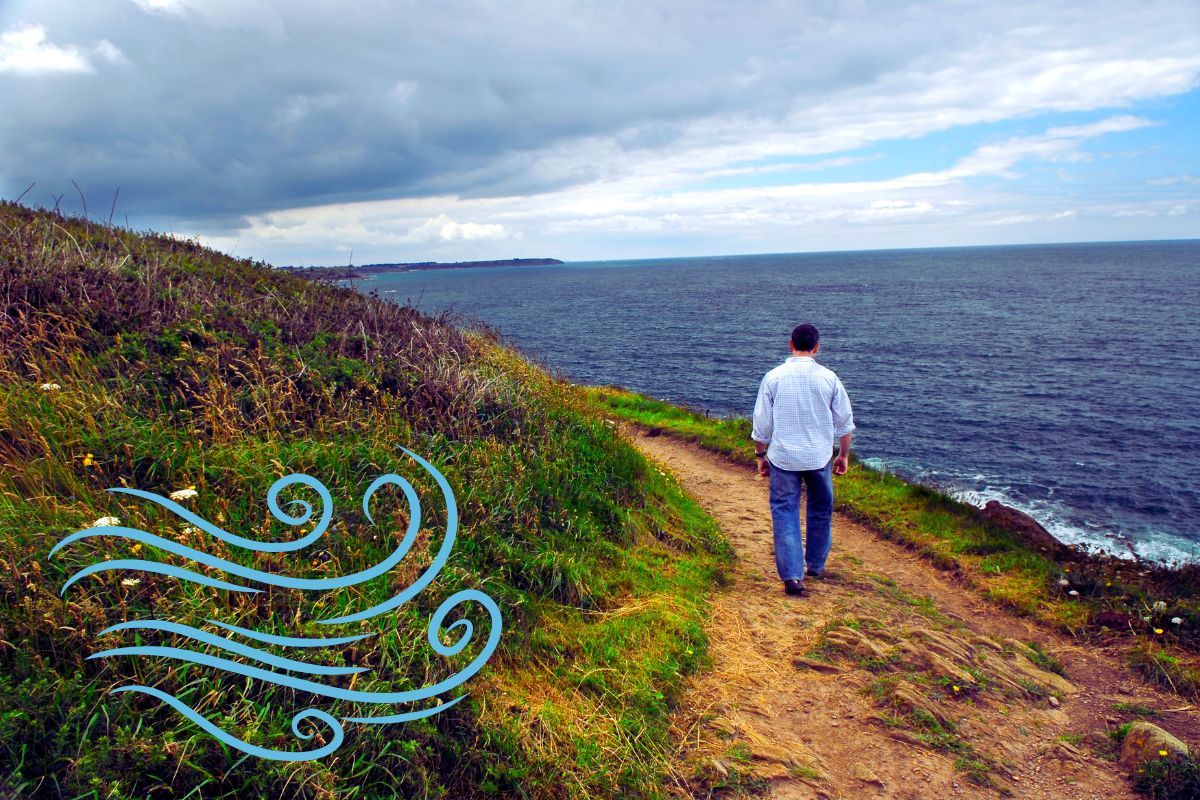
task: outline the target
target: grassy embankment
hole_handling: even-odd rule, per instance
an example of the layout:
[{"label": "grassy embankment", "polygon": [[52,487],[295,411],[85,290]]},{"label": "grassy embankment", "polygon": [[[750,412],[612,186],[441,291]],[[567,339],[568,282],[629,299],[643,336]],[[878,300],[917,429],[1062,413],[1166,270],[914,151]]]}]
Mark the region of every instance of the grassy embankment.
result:
[{"label": "grassy embankment", "polygon": [[[407,308],[283,274],[170,237],[147,236],[3,203],[0,207],[0,749],[0,796],[128,798],[181,797],[288,797],[659,796],[677,744],[670,729],[671,705],[685,676],[705,665],[705,594],[721,580],[731,552],[710,519],[677,486],[620,439],[579,393],[480,333],[466,333]],[[462,525],[448,564],[433,584],[387,619],[386,631],[345,653],[346,662],[373,668],[355,688],[389,690],[427,686],[467,664],[486,637],[487,617],[470,604],[451,614],[476,620],[472,644],[451,659],[434,654],[425,638],[429,616],[443,598],[464,587],[485,591],[504,612],[504,637],[481,674],[444,696],[468,699],[428,719],[391,726],[346,725],[346,744],[325,759],[290,764],[242,757],[146,696],[107,693],[119,684],[144,683],[172,692],[235,735],[268,748],[304,749],[288,730],[292,713],[315,704],[344,715],[398,712],[329,701],[160,659],[89,661],[99,630],[123,620],[157,616],[199,625],[211,617],[288,635],[345,635],[359,626],[320,626],[306,620],[384,600],[420,575],[441,542],[446,518],[435,485],[397,449],[401,444],[426,457],[447,476],[457,497]],[[391,575],[327,597],[277,589],[250,597],[159,576],[100,573],[58,594],[69,574],[103,557],[186,561],[116,538],[90,540],[46,557],[57,540],[105,515],[205,550],[213,544],[150,504],[104,492],[122,485],[163,494],[193,486],[192,510],[229,530],[266,541],[296,537],[266,513],[265,489],[282,474],[307,473],[326,483],[334,498],[334,526],[300,560],[218,545],[215,553],[260,568],[317,578],[365,569],[393,550],[408,520],[400,492],[385,488],[373,499],[374,527],[366,521],[359,498],[372,478],[392,470],[413,479],[426,512],[417,546]],[[142,640],[189,646],[171,635],[143,633]]]},{"label": "grassy embankment", "polygon": [[[1058,563],[1026,545],[1015,534],[984,519],[974,508],[930,489],[855,462],[847,474],[836,479],[836,500],[839,510],[864,522],[887,537],[915,549],[943,569],[955,573],[984,596],[1020,614],[1032,616],[1079,637],[1122,647],[1133,665],[1152,680],[1190,697],[1200,694],[1200,567],[1173,569],[1085,555]],[[719,418],[613,387],[585,389],[595,406],[620,418],[677,435],[748,466],[755,464],[750,448],[750,421],[745,418]]]}]

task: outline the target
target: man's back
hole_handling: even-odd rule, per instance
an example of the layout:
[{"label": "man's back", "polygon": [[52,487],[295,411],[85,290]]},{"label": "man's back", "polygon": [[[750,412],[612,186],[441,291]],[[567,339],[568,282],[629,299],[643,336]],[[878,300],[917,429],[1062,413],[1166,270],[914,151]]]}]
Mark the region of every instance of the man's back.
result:
[{"label": "man's back", "polygon": [[761,442],[770,442],[766,456],[771,463],[783,469],[798,471],[823,468],[831,458],[834,440],[854,430],[851,406],[846,391],[836,374],[810,357],[793,355],[765,375],[761,383],[754,410],[752,439]]}]

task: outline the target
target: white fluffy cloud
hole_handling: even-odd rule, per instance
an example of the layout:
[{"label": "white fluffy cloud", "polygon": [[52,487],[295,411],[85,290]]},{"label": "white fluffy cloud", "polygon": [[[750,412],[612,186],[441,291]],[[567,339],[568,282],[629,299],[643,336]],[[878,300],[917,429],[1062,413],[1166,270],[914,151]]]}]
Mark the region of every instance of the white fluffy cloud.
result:
[{"label": "white fluffy cloud", "polygon": [[182,14],[187,6],[186,0],[133,0],[134,4],[146,12],[156,13]]},{"label": "white fluffy cloud", "polygon": [[59,73],[94,73],[93,59],[115,64],[128,63],[125,55],[117,46],[107,39],[101,39],[88,48],[75,45],[56,45],[48,42],[46,27],[20,23],[0,34],[0,73],[10,73],[18,75],[33,75]]},{"label": "white fluffy cloud", "polygon": [[493,223],[483,224],[473,222],[461,223],[454,221],[444,214],[440,214],[411,229],[401,241],[421,244],[432,242],[455,242],[473,240],[493,240],[507,238],[507,233],[503,225]]},{"label": "white fluffy cloud", "polygon": [[49,73],[90,73],[93,68],[85,52],[76,46],[58,46],[48,42],[45,28],[37,25],[19,25],[0,34],[0,73],[4,72],[30,75]]}]

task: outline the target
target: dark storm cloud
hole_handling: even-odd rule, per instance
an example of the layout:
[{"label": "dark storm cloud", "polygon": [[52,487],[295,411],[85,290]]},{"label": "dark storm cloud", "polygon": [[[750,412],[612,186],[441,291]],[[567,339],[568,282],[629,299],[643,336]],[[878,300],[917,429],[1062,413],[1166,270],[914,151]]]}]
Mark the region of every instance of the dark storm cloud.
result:
[{"label": "dark storm cloud", "polygon": [[38,181],[37,194],[68,191],[73,178],[101,205],[120,185],[123,210],[209,219],[340,201],[456,193],[471,196],[527,194],[590,180],[604,173],[604,164],[578,164],[558,170],[537,169],[540,154],[557,144],[604,136],[629,150],[668,147],[689,123],[718,115],[752,112],[764,121],[791,113],[799,96],[862,84],[914,57],[913,39],[927,36],[917,20],[900,21],[885,39],[851,31],[819,5],[778,4],[756,14],[739,4],[558,3],[173,3],[16,3],[0,16],[0,30],[21,24],[42,26],[49,43],[88,50],[105,39],[124,55],[119,61],[92,57],[92,72],[2,73],[5,112],[0,120],[1,180],[6,196]]}]

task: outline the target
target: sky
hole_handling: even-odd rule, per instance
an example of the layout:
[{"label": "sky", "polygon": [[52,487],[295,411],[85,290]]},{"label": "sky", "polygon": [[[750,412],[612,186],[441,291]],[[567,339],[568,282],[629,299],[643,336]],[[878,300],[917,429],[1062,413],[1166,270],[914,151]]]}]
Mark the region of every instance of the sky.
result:
[{"label": "sky", "polygon": [[1046,242],[1200,238],[1200,1],[1087,2],[756,2],[445,0],[418,2],[273,0],[0,0],[0,197],[82,213],[82,194],[94,218],[199,240],[226,252],[284,265],[539,257],[581,260]]}]

